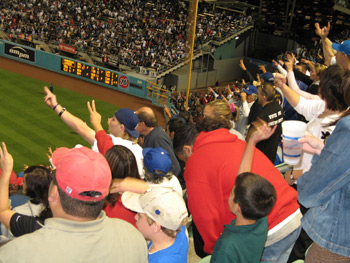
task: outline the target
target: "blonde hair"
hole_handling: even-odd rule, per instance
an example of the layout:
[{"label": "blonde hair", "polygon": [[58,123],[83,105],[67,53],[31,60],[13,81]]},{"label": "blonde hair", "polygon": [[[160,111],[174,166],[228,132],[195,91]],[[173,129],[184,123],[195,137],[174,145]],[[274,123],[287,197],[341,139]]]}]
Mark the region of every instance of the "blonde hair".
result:
[{"label": "blonde hair", "polygon": [[[187,224],[188,220],[188,218],[187,217],[183,219],[178,229],[176,230],[171,230],[162,226],[161,227],[162,231],[168,236],[172,238],[176,238],[177,234],[181,231],[181,227]],[[146,220],[149,225],[150,226],[156,222],[145,214],[146,218]]]},{"label": "blonde hair", "polygon": [[232,113],[228,104],[228,103],[222,100],[215,100],[210,102],[205,106],[208,107],[212,107],[213,119],[222,118],[228,122],[231,130],[232,126],[231,120],[234,120]]}]

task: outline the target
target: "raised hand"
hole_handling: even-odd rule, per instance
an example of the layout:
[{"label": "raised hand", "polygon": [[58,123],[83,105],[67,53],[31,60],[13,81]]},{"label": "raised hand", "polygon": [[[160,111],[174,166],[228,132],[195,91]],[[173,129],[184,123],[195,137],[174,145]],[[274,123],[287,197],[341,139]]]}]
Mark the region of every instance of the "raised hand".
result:
[{"label": "raised hand", "polygon": [[3,174],[5,175],[5,174],[10,176],[11,173],[13,169],[13,163],[14,163],[12,155],[7,151],[6,145],[3,141],[2,144],[0,148],[0,166],[2,169]]},{"label": "raised hand", "polygon": [[210,93],[215,93],[213,89],[210,87],[208,87],[208,91],[209,93],[212,92]]},{"label": "raised hand", "polygon": [[96,111],[95,100],[92,100],[91,104],[90,106],[90,102],[87,102],[87,106],[90,114],[90,122],[93,127],[95,131],[96,132],[97,132],[104,129],[103,128],[101,124],[101,120],[102,118],[100,114]]},{"label": "raised hand", "polygon": [[48,147],[48,153],[47,151],[46,155],[50,161],[50,159],[51,159],[53,154],[52,147],[50,147],[52,146]]},{"label": "raised hand", "polygon": [[44,91],[46,95],[44,98],[45,103],[52,109],[58,104],[57,102],[56,95],[51,92],[47,86],[44,86]]},{"label": "raised hand", "polygon": [[256,126],[256,130],[252,135],[251,133],[250,139],[255,145],[259,142],[267,139],[271,137],[274,133],[277,127],[277,125],[276,125],[273,127],[268,126],[267,123],[261,120],[263,123],[262,125],[258,126]]},{"label": "raised hand", "polygon": [[259,65],[258,67],[261,71],[262,73],[266,73],[267,71],[264,65]]},{"label": "raised hand", "polygon": [[278,64],[276,60],[272,60],[272,62],[273,66],[277,68],[279,64]]},{"label": "raised hand", "polygon": [[285,66],[287,71],[289,72],[293,71],[293,64],[294,66],[293,56],[289,54],[287,54],[287,59],[289,60],[285,61]]},{"label": "raised hand", "polygon": [[243,59],[241,59],[239,65],[244,72],[246,69]]},{"label": "raised hand", "polygon": [[286,84],[286,77],[279,73],[276,73],[275,76],[274,82],[277,87],[281,88],[284,85],[282,84]]},{"label": "raised hand", "polygon": [[319,23],[315,23],[315,33],[321,37],[321,39],[325,39],[327,38],[330,31],[330,23],[329,21],[326,28],[326,26],[321,29]]}]

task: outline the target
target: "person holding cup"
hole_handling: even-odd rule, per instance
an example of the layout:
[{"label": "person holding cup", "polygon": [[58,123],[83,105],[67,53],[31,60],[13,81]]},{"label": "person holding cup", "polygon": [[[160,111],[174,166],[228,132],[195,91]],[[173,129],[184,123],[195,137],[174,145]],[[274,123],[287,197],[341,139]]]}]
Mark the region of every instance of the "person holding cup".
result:
[{"label": "person holding cup", "polygon": [[[306,130],[319,139],[326,140],[335,128],[332,124],[336,119],[338,119],[341,112],[347,109],[347,105],[344,99],[344,83],[350,79],[350,77],[345,69],[337,65],[331,66],[321,73],[319,88],[319,97],[312,95],[312,97],[306,98],[294,91],[296,84],[293,72],[293,67],[291,62],[286,62],[288,74],[288,84],[291,88],[286,85],[286,78],[279,74],[276,74],[275,79],[275,83],[282,91],[285,97],[298,113],[303,115],[309,121],[306,126]],[[310,169],[313,154],[302,151],[299,164],[293,163],[294,169],[286,173],[285,178],[290,185],[293,185],[302,174]]]},{"label": "person holding cup", "polygon": [[[350,137],[350,107],[348,107],[344,112],[340,114],[340,119],[336,121],[336,126],[333,132],[325,143],[318,138],[309,136],[299,139],[299,142],[304,144],[302,149],[309,151],[314,154],[313,163],[309,171],[303,174],[298,181],[298,199],[301,204],[309,209],[303,217],[301,221],[304,229],[309,236],[314,242],[307,253],[305,263],[315,262],[319,263],[340,262],[350,262],[350,253],[348,220],[350,216],[350,166],[348,159],[350,152],[348,145]],[[345,75],[342,82],[346,104],[350,105],[350,71],[345,69]]]}]

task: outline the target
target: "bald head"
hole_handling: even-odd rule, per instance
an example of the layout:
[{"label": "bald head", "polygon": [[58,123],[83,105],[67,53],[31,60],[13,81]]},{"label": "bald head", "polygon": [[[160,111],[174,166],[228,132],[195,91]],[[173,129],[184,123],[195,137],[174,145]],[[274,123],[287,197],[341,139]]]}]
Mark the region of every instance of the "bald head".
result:
[{"label": "bald head", "polygon": [[139,122],[144,122],[147,127],[156,127],[158,122],[157,118],[153,110],[149,107],[140,107],[136,112],[137,115],[139,119]]}]

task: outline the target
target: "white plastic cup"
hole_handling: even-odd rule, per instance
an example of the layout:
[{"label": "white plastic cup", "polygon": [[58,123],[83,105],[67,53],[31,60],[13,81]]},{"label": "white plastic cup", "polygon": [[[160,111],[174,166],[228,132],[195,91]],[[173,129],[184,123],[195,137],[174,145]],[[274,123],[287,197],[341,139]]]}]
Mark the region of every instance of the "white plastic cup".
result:
[{"label": "white plastic cup", "polygon": [[304,137],[306,129],[307,124],[301,121],[283,121],[282,123],[283,145],[283,152],[284,162],[291,165],[296,165],[299,163],[302,149],[302,145],[298,141],[299,138]]}]

